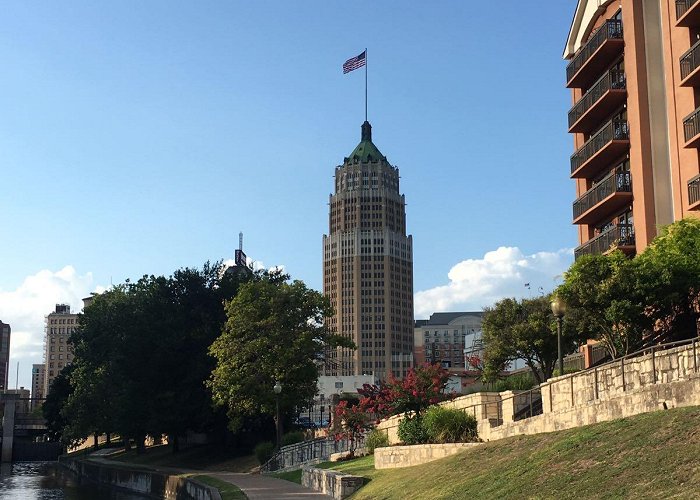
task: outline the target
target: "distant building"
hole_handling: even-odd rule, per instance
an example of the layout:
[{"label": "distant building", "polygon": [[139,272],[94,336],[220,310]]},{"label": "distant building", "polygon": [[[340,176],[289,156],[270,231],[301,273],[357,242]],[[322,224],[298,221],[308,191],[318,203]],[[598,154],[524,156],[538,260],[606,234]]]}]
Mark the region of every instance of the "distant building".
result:
[{"label": "distant building", "polygon": [[0,390],[4,390],[8,389],[9,383],[9,364],[10,346],[11,328],[9,324],[6,324],[0,321],[0,383],[1,385]]},{"label": "distant building", "polygon": [[361,141],[343,163],[335,168],[335,193],[329,196],[329,233],[323,236],[323,294],[328,297],[336,313],[326,322],[332,332],[352,340],[358,349],[339,348],[328,353],[324,375],[373,375],[384,381],[391,375],[401,378],[412,365],[413,289],[412,236],[406,234],[406,220],[405,199],[399,188],[399,172],[378,149],[372,141],[372,133],[370,123],[365,121],[361,128]]},{"label": "distant building", "polygon": [[40,400],[33,398],[43,398],[45,394],[44,384],[45,380],[45,364],[32,364],[32,377],[31,396],[33,399],[32,404],[32,408],[39,406],[41,404]]},{"label": "distant building", "polygon": [[44,374],[44,384],[41,397],[45,397],[50,389],[50,384],[62,369],[73,361],[73,350],[69,343],[70,334],[78,327],[78,313],[71,313],[70,305],[62,304],[57,304],[54,312],[50,313],[46,318],[45,331],[45,344],[44,363],[45,367]]},{"label": "distant building", "polygon": [[414,355],[416,366],[428,362],[434,363],[439,362],[444,367],[453,372],[469,370],[472,368],[467,361],[469,357],[476,356],[483,360],[483,349],[481,323],[484,312],[441,312],[432,314],[428,320],[416,320],[414,330]]},{"label": "distant building", "polygon": [[5,391],[6,394],[18,394],[19,401],[17,402],[16,413],[23,414],[29,414],[32,408],[30,404],[30,391],[21,386],[19,389],[10,389]]},{"label": "distant building", "polygon": [[349,375],[345,376],[321,376],[318,378],[317,385],[318,392],[314,400],[312,408],[309,410],[308,415],[311,421],[319,425],[325,425],[331,420],[329,417],[332,413],[333,405],[337,403],[336,396],[343,394],[357,394],[364,384],[377,384],[377,378],[371,375]]}]

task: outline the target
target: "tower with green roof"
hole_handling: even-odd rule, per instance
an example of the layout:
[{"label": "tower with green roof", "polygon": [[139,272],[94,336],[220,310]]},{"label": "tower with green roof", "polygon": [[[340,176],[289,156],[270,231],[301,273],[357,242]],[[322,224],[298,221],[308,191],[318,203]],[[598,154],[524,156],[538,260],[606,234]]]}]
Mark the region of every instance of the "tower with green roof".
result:
[{"label": "tower with green roof", "polygon": [[372,374],[384,380],[391,374],[401,378],[413,364],[413,300],[412,237],[406,233],[405,198],[399,191],[399,169],[391,165],[372,140],[372,127],[366,120],[361,126],[361,141],[335,170],[335,193],[330,195],[329,232],[323,236],[323,289],[334,307],[335,315],[328,320],[329,327],[335,332],[352,339],[357,347],[356,351],[339,348],[328,353],[326,375],[353,375]]}]

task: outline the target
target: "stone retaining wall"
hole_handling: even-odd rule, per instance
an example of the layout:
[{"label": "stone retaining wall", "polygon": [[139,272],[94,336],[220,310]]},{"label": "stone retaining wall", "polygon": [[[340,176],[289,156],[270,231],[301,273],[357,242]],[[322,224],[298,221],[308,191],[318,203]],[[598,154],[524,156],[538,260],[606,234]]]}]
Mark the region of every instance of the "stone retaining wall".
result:
[{"label": "stone retaining wall", "polygon": [[326,469],[321,469],[305,466],[302,469],[302,485],[306,487],[323,493],[339,500],[346,498],[359,489],[364,483],[364,478],[359,476],[355,476],[340,472]]},{"label": "stone retaining wall", "polygon": [[[659,351],[630,359],[617,361],[583,372],[550,379],[534,391],[542,396],[542,414],[516,421],[515,416],[518,411],[529,406],[531,394],[527,391],[494,393],[485,392],[467,395],[442,403],[443,406],[461,409],[475,416],[477,420],[479,438],[488,441],[523,434],[534,434],[571,428],[630,416],[665,408],[700,405],[700,346],[691,344]],[[397,431],[402,414],[382,421],[377,427],[387,433],[390,445],[400,443]]]},{"label": "stone retaining wall", "polygon": [[432,444],[405,446],[399,446],[376,448],[374,452],[375,468],[377,469],[400,468],[423,464],[453,455],[470,448],[476,447],[481,445],[481,443],[448,443],[446,444]]},{"label": "stone retaining wall", "polygon": [[188,478],[153,471],[132,469],[127,466],[123,467],[113,466],[88,460],[81,460],[61,455],[58,462],[81,478],[117,489],[136,493],[154,498],[170,500],[222,500],[217,489]]}]

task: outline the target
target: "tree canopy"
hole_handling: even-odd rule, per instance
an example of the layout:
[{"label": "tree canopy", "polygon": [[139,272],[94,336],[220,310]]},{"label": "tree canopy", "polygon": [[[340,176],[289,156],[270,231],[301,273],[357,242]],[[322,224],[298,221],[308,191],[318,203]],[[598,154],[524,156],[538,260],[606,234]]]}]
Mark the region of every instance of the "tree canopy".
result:
[{"label": "tree canopy", "polygon": [[687,218],[666,226],[642,253],[631,260],[617,250],[605,255],[582,256],[566,271],[564,282],[556,291],[567,303],[571,312],[569,319],[581,333],[602,343],[612,358],[620,357],[652,344],[689,338],[697,335],[700,285],[700,219]]},{"label": "tree canopy", "polygon": [[246,417],[275,414],[275,395],[272,388],[277,380],[283,385],[279,399],[281,408],[285,413],[311,404],[317,389],[316,385],[324,350],[334,346],[355,347],[347,339],[330,333],[323,324],[324,318],[332,313],[328,299],[318,292],[307,288],[302,281],[287,282],[288,276],[276,272],[242,285],[237,295],[225,304],[226,320],[221,336],[214,341],[209,352],[217,361],[208,383],[215,403],[226,409],[232,429],[240,428]]},{"label": "tree canopy", "polygon": [[141,444],[146,434],[157,436],[168,433],[177,447],[177,437],[189,429],[199,431],[211,428],[214,417],[210,396],[204,384],[215,365],[207,349],[220,333],[226,317],[222,302],[234,295],[242,279],[253,279],[247,276],[224,273],[221,263],[207,264],[200,270],[187,268],[176,271],[171,277],[145,276],[136,282],[127,282],[96,296],[81,316],[79,327],[70,339],[75,355],[72,372],[69,376],[72,392],[62,410],[66,423],[66,435],[73,441],[95,433],[115,433]]},{"label": "tree canopy", "polygon": [[[550,296],[518,300],[514,298],[506,298],[499,301],[492,307],[485,308],[482,321],[483,337],[485,348],[484,371],[494,371],[508,362],[522,358],[539,384],[552,376],[558,355],[556,323],[550,308]],[[562,343],[564,355],[574,351],[581,338],[571,326],[568,321],[564,321],[562,336]]]}]

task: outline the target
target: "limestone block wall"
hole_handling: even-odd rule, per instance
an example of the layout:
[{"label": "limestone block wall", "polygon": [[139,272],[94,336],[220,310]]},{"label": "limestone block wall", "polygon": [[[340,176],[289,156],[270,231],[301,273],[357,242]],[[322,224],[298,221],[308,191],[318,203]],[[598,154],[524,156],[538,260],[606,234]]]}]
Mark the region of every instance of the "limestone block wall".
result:
[{"label": "limestone block wall", "polygon": [[432,444],[405,446],[397,446],[378,448],[374,450],[375,468],[377,469],[400,468],[423,464],[453,455],[472,447],[480,446],[482,443],[450,443],[446,444]]},{"label": "limestone block wall", "polygon": [[[508,391],[501,393],[479,393],[463,396],[441,404],[445,406],[460,409],[477,417],[479,439],[492,440],[522,434],[532,434],[560,430],[629,416],[664,408],[700,405],[700,342],[672,348],[653,352],[635,358],[616,361],[591,370],[551,379],[541,385],[538,390],[542,400],[542,414],[516,421],[512,418],[520,410],[529,406],[531,394],[527,391],[520,392]],[[381,422],[377,427],[386,431],[391,444],[399,444],[397,429],[402,416],[398,415]],[[537,398],[536,390],[531,395]]]},{"label": "limestone block wall", "polygon": [[306,487],[323,493],[337,499],[343,499],[348,497],[364,484],[364,478],[359,476],[355,476],[340,472],[327,469],[320,469],[306,466],[302,468],[302,485]]}]

